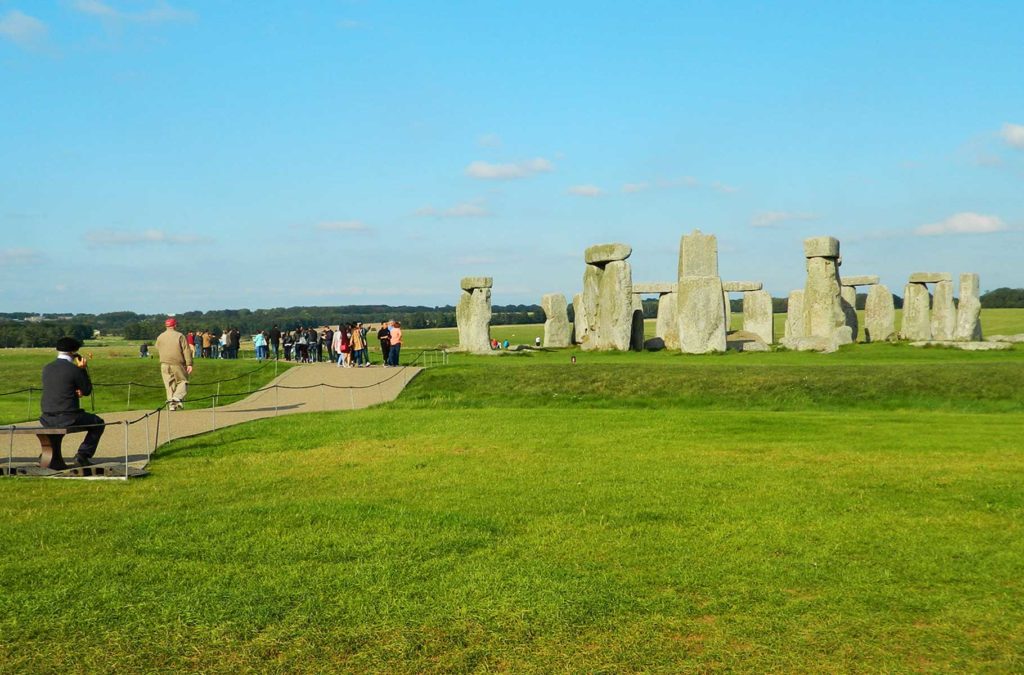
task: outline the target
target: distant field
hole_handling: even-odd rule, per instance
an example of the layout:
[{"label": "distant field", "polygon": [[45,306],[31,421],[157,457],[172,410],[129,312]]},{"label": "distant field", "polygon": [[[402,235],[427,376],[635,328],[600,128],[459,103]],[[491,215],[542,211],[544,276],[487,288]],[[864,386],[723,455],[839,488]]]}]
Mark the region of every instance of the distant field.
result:
[{"label": "distant field", "polygon": [[[567,350],[451,356],[450,365],[426,369],[393,404],[364,410],[267,419],[172,443],[156,453],[149,477],[124,484],[0,478],[0,520],[5,527],[0,556],[0,670],[14,672],[174,671],[517,672],[1021,672],[1024,668],[1024,349],[979,353],[879,344],[848,346],[831,355],[787,352],[692,356],[669,352],[605,354]],[[119,355],[110,347],[93,347],[96,378],[151,377],[155,363]],[[0,352],[0,372],[14,384],[27,382],[53,351]],[[453,337],[455,332],[409,331],[410,353]],[[202,379],[255,368],[251,361],[200,364]],[[984,317],[1006,332],[1024,332],[1018,311]],[[529,342],[536,327],[495,327],[497,336]],[[97,407],[121,405],[113,396],[97,399]]]}]

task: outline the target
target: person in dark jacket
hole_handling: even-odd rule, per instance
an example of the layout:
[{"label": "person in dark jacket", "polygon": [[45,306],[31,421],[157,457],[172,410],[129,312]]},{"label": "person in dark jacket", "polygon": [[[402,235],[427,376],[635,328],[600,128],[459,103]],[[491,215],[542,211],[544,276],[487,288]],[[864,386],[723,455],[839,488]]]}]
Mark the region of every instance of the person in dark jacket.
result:
[{"label": "person in dark jacket", "polygon": [[390,332],[387,323],[382,323],[377,333],[377,338],[378,338],[385,365],[387,364],[390,351]]},{"label": "person in dark jacket", "polygon": [[[80,398],[92,393],[92,384],[87,369],[86,359],[77,354],[82,344],[72,337],[64,337],[56,342],[57,358],[42,369],[41,415],[39,419],[42,426],[47,428],[78,427],[88,427],[85,438],[75,454],[78,466],[90,466],[104,430],[104,420],[96,415],[85,411],[80,404]],[[61,437],[55,436],[52,440],[58,451]]]}]

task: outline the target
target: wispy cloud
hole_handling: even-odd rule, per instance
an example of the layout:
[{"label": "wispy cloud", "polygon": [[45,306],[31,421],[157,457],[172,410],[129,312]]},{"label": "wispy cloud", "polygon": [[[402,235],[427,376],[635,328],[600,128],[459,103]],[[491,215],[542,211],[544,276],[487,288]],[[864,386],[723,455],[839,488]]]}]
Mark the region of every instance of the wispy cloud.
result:
[{"label": "wispy cloud", "polygon": [[652,181],[639,181],[625,183],[622,188],[623,193],[634,194],[654,189],[664,190],[671,189],[708,189],[723,194],[733,194],[740,191],[738,187],[718,181],[706,182],[689,175],[676,177],[662,178]]},{"label": "wispy cloud", "polygon": [[725,194],[733,194],[740,191],[738,187],[716,181],[711,183],[709,187],[713,190],[720,193]]},{"label": "wispy cloud", "polygon": [[361,22],[353,19],[345,18],[347,19],[342,19],[337,22],[338,27],[344,30],[355,30],[363,27],[365,25]]},{"label": "wispy cloud", "polygon": [[477,144],[481,147],[490,148],[500,148],[503,143],[501,137],[497,134],[493,133],[489,133],[480,136],[477,140]]},{"label": "wispy cloud", "polygon": [[1000,217],[970,212],[961,212],[953,215],[940,222],[921,225],[914,230],[914,234],[921,236],[931,236],[951,234],[983,234],[1003,231],[1009,229],[1006,223]]},{"label": "wispy cloud", "polygon": [[493,215],[484,202],[480,201],[474,201],[472,202],[463,202],[447,208],[439,209],[429,205],[420,208],[415,211],[414,215],[420,217],[447,218],[474,218],[489,217]]},{"label": "wispy cloud", "polygon": [[568,188],[567,192],[570,194],[583,197],[596,197],[602,195],[603,191],[598,186],[592,185],[576,185]]},{"label": "wispy cloud", "polygon": [[365,223],[359,220],[344,220],[342,221],[326,221],[315,224],[314,229],[321,231],[326,231],[337,232],[341,231],[354,232],[367,232],[372,229]]},{"label": "wispy cloud", "polygon": [[771,227],[785,222],[808,221],[815,221],[820,219],[820,215],[812,213],[777,211],[769,211],[756,214],[751,218],[751,227]]},{"label": "wispy cloud", "polygon": [[515,163],[500,164],[481,161],[475,161],[468,165],[465,170],[466,175],[474,178],[488,180],[504,180],[524,178],[539,173],[546,173],[554,170],[553,164],[547,159],[540,157]]},{"label": "wispy cloud", "polygon": [[123,10],[100,0],[74,0],[72,7],[78,12],[101,19],[113,21],[154,24],[193,21],[196,17],[193,12],[176,8],[163,0],[158,0],[147,7],[131,11]]},{"label": "wispy cloud", "polygon": [[645,182],[637,182],[635,183],[627,183],[622,186],[622,191],[626,193],[637,193],[642,192],[647,190],[651,187],[649,183]]},{"label": "wispy cloud", "polygon": [[1012,147],[1019,149],[1024,150],[1024,125],[1019,125],[1007,123],[1003,125],[1000,135],[1004,142]]},{"label": "wispy cloud", "polygon": [[33,49],[42,45],[46,40],[48,33],[48,28],[41,20],[16,10],[10,10],[0,18],[0,38],[26,49]]},{"label": "wispy cloud", "polygon": [[42,261],[42,254],[37,250],[26,248],[14,248],[10,249],[0,249],[0,267],[9,266],[20,266],[37,264]]},{"label": "wispy cloud", "polygon": [[195,235],[181,235],[171,234],[159,229],[148,229],[139,231],[108,229],[89,231],[84,235],[84,239],[89,245],[97,247],[112,246],[167,245],[189,245],[210,242],[211,238]]}]

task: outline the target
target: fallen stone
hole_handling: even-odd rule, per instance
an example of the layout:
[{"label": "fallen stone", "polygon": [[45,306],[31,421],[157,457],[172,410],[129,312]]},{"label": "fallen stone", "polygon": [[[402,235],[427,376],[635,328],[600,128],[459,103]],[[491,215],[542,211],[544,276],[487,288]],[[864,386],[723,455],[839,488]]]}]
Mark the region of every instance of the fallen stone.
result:
[{"label": "fallen stone", "polygon": [[804,247],[804,254],[806,258],[824,257],[825,258],[838,258],[840,254],[840,246],[839,242],[836,238],[829,236],[806,238],[803,243]]},{"label": "fallen stone", "polygon": [[801,288],[790,292],[787,303],[787,313],[784,337],[790,339],[805,337],[803,307],[803,300],[804,292]]},{"label": "fallen stone", "polygon": [[745,281],[734,281],[724,282],[724,280],[722,285],[725,292],[744,292],[759,291],[763,289],[763,282]]},{"label": "fallen stone", "polygon": [[968,341],[980,341],[982,337],[982,329],[980,319],[981,304],[980,299],[980,281],[978,273],[962,273],[960,277],[960,290],[959,301],[956,313],[956,325],[953,336],[955,340]]},{"label": "fallen stone", "polygon": [[699,354],[726,351],[726,332],[724,322],[723,293],[719,276],[682,276],[679,282],[678,309],[680,348],[684,353]]},{"label": "fallen stone", "polygon": [[853,287],[860,286],[875,285],[880,282],[880,277],[877,275],[862,275],[858,276],[841,277],[841,282],[842,286],[849,286]]},{"label": "fallen stone", "polygon": [[900,335],[903,340],[916,341],[926,341],[931,339],[931,329],[929,305],[930,299],[927,287],[924,283],[910,282],[905,287],[902,320]]},{"label": "fallen stone", "polygon": [[907,283],[937,283],[941,281],[952,281],[952,273],[922,272],[911,273]]},{"label": "fallen stone", "polygon": [[774,323],[772,299],[770,294],[762,289],[744,293],[743,298],[743,331],[757,336],[764,344],[769,345],[774,342]]},{"label": "fallen stone", "polygon": [[727,339],[727,350],[745,352],[766,352],[771,351],[770,346],[763,341],[759,335],[746,330],[741,330],[728,334]]},{"label": "fallen stone", "polygon": [[607,244],[600,244],[589,247],[585,250],[585,262],[590,265],[604,265],[610,262],[625,260],[630,257],[632,250],[630,245],[618,243],[609,243]]},{"label": "fallen stone", "polygon": [[783,347],[795,351],[815,351],[825,353],[832,353],[838,351],[839,347],[852,342],[849,327],[843,326],[831,336],[809,336],[798,338],[784,338],[781,343]]},{"label": "fallen stone", "polygon": [[669,349],[679,350],[678,315],[677,309],[678,301],[678,295],[675,291],[661,296],[658,303],[658,313],[656,323],[656,336],[664,341],[664,346]]},{"label": "fallen stone", "polygon": [[465,291],[470,291],[476,288],[492,288],[493,282],[493,277],[464,277],[461,281],[461,288]]},{"label": "fallen stone", "polygon": [[648,282],[644,283],[633,283],[633,294],[652,295],[656,294],[661,295],[677,292],[677,284],[669,282]]},{"label": "fallen stone", "polygon": [[660,351],[666,348],[667,345],[663,339],[659,337],[655,337],[649,339],[644,342],[644,349],[648,351]]},{"label": "fallen stone", "polygon": [[931,316],[931,339],[937,341],[944,341],[953,340],[956,327],[956,310],[953,297],[953,281],[941,281],[936,283],[932,299]]},{"label": "fallen stone", "polygon": [[560,293],[553,293],[542,296],[541,305],[546,317],[543,342],[544,347],[557,348],[567,347],[571,344],[572,326],[568,319],[566,297]]},{"label": "fallen stone", "polygon": [[891,340],[896,337],[894,300],[892,294],[886,286],[880,284],[871,287],[867,295],[865,306],[864,336],[866,342],[881,342]]},{"label": "fallen stone", "polygon": [[973,341],[965,342],[946,340],[927,340],[925,341],[914,341],[909,344],[914,347],[936,347],[953,348],[968,351],[981,351],[1004,350],[1013,349],[1013,344],[1005,342]]},{"label": "fallen stone", "polygon": [[719,276],[718,267],[718,261],[717,238],[712,234],[706,235],[695,229],[692,233],[681,236],[678,271],[678,277],[688,276],[715,277]]},{"label": "fallen stone", "polygon": [[1024,333],[1020,334],[1008,335],[992,335],[985,339],[986,341],[1004,343],[1024,343]]}]

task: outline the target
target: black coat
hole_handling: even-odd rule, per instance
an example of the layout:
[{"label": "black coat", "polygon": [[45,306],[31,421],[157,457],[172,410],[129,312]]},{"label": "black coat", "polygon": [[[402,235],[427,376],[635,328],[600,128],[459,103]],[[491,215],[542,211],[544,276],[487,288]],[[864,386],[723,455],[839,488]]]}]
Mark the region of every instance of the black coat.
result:
[{"label": "black coat", "polygon": [[62,426],[61,418],[72,420],[83,411],[77,391],[84,397],[92,393],[92,384],[87,371],[63,359],[57,359],[44,366],[42,373],[42,385],[43,391],[40,403],[41,411],[50,426]]}]

